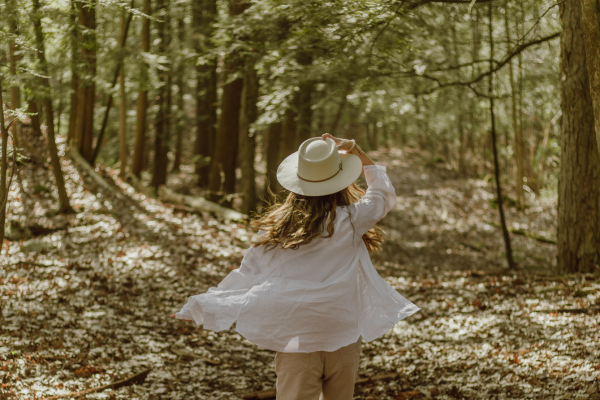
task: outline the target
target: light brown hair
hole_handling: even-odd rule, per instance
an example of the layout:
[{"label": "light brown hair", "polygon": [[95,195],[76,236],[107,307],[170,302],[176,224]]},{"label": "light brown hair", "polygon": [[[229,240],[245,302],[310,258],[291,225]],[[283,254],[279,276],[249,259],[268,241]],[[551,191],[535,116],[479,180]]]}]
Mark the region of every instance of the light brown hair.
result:
[{"label": "light brown hair", "polygon": [[[253,229],[260,229],[266,232],[258,237],[254,242],[254,246],[264,245],[269,248],[298,249],[301,245],[310,243],[317,237],[330,238],[334,233],[334,222],[337,214],[336,207],[350,205],[359,201],[366,192],[354,183],[343,190],[326,196],[305,196],[290,192],[283,203],[276,203],[251,223]],[[369,253],[380,252],[383,241],[383,233],[381,229],[375,226],[362,236]],[[320,236],[327,230],[327,236]]]}]

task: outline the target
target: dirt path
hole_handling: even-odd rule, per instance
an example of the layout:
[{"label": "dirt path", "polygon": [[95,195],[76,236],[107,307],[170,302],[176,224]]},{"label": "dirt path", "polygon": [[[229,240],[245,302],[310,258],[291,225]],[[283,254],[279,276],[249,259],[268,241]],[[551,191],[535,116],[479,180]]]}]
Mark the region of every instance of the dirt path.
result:
[{"label": "dirt path", "polygon": [[[177,213],[160,203],[131,192],[132,201],[119,200],[107,193],[96,194],[96,188],[87,178],[85,191],[78,173],[68,162],[65,167],[76,208],[81,212],[73,217],[42,217],[53,200],[43,191],[35,191],[33,183],[49,179],[49,172],[29,167],[23,171],[23,184],[11,194],[11,207],[26,216],[63,229],[30,242],[10,242],[0,276],[1,311],[0,342],[0,399],[34,399],[99,386],[151,367],[145,383],[86,396],[101,399],[235,399],[244,393],[273,387],[275,381],[273,353],[257,348],[232,331],[215,334],[166,317],[192,294],[200,293],[217,284],[230,270],[237,267],[251,236],[245,226],[194,215]],[[403,322],[380,339],[364,345],[360,371],[361,377],[396,372],[400,377],[357,386],[356,399],[461,398],[598,398],[600,363],[598,310],[577,314],[539,310],[594,309],[599,303],[600,275],[560,276],[553,273],[553,246],[513,235],[515,251],[521,270],[508,272],[504,270],[503,245],[498,229],[489,224],[497,220],[490,188],[484,181],[459,179],[451,170],[421,168],[419,158],[409,151],[375,155],[387,167],[399,195],[396,209],[381,223],[389,238],[383,253],[375,257],[377,269],[395,288],[422,308],[421,312]],[[551,202],[538,201],[520,215],[509,209],[508,218],[515,227],[552,237],[554,216]],[[132,188],[117,181],[124,193]],[[107,171],[107,179],[113,179],[114,171]]]}]

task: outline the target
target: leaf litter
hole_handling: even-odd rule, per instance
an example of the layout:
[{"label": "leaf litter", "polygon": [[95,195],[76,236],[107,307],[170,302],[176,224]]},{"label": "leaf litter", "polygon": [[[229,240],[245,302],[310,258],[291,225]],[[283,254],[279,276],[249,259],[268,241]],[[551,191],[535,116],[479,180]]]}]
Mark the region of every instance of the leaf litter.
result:
[{"label": "leaf litter", "polygon": [[[233,330],[216,333],[168,317],[191,295],[204,292],[237,267],[253,235],[247,225],[184,212],[135,192],[113,169],[101,168],[101,174],[126,196],[116,196],[97,187],[67,160],[62,161],[76,216],[46,216],[57,198],[52,189],[39,190],[40,182],[51,182],[50,171],[34,165],[25,165],[10,193],[11,219],[21,225],[37,223],[49,232],[32,239],[4,242],[0,280],[0,399],[39,399],[100,387],[150,369],[143,383],[82,395],[90,399],[237,399],[248,393],[272,389],[275,385],[274,353],[252,345]],[[389,238],[382,253],[373,257],[378,272],[401,293],[421,307],[422,311],[400,323],[378,340],[364,344],[355,399],[557,399],[600,398],[600,355],[599,338],[600,274],[560,275],[556,272],[554,245],[523,236],[511,235],[519,270],[506,271],[500,232],[492,223],[497,220],[492,187],[483,180],[465,179],[443,166],[424,167],[412,149],[375,153],[373,157],[386,166],[399,195],[395,209],[380,223]],[[552,239],[556,228],[555,199],[530,198],[524,213],[508,208],[507,218],[512,228],[528,230]]]}]

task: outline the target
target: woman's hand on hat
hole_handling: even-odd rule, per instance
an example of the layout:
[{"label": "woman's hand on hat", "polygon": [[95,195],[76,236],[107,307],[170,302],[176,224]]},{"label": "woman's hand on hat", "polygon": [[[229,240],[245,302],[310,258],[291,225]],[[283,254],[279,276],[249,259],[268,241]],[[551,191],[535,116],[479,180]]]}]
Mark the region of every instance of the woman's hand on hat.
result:
[{"label": "woman's hand on hat", "polygon": [[328,138],[333,140],[336,144],[338,150],[342,150],[346,151],[348,150],[353,146],[354,142],[353,140],[338,138],[337,138],[332,135],[328,133],[326,133],[321,136],[324,140]]}]

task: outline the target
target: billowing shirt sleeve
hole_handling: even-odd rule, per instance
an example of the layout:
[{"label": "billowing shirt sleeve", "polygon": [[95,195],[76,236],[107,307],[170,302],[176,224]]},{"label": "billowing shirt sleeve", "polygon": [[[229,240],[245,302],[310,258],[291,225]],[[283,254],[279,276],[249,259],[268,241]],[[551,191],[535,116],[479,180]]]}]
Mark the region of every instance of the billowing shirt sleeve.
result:
[{"label": "billowing shirt sleeve", "polygon": [[368,165],[363,167],[366,180],[368,187],[367,191],[360,201],[350,206],[350,212],[352,216],[352,222],[358,237],[361,237],[389,212],[395,206],[396,197],[395,190],[386,172],[386,167],[379,165]]},{"label": "billowing shirt sleeve", "polygon": [[256,262],[262,249],[252,247],[247,250],[239,268],[233,271],[216,287],[212,287],[205,293],[189,297],[188,301],[179,312],[175,314],[176,318],[194,320],[197,325],[203,325],[205,329],[217,331],[227,330],[238,319],[239,313],[244,304],[247,292],[261,280],[260,264]]}]

